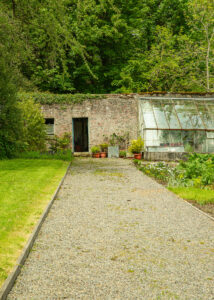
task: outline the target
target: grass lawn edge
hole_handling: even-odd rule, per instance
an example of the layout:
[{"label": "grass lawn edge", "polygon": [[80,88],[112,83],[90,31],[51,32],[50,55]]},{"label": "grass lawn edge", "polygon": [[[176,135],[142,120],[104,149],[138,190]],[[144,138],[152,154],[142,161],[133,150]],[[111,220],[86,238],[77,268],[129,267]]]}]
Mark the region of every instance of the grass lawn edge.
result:
[{"label": "grass lawn edge", "polygon": [[180,196],[172,191],[172,190],[169,189],[165,186],[164,186],[166,189],[180,200],[181,200],[196,210],[200,213],[204,215],[213,221],[214,221],[214,217],[209,213],[208,213],[202,209],[206,204],[205,205],[201,205],[197,204],[197,202],[185,199]]},{"label": "grass lawn edge", "polygon": [[61,180],[52,198],[47,205],[35,227],[28,240],[12,271],[8,276],[4,283],[3,284],[0,288],[0,300],[6,300],[7,297],[9,293],[12,288],[15,281],[20,272],[22,267],[30,252],[33,246],[35,240],[45,219],[53,204],[62,185],[71,165],[71,162],[70,162],[65,173],[65,174]]},{"label": "grass lawn edge", "polygon": [[135,167],[146,176],[147,176],[158,183],[159,184],[163,186],[171,193],[179,199],[184,201],[186,204],[190,205],[195,209],[204,215],[205,215],[209,218],[214,221],[214,203],[210,203],[205,201],[201,201],[201,203],[196,200],[189,199],[181,196],[181,192],[180,194],[177,190],[175,193],[176,188],[170,187],[167,186],[166,182],[164,182],[154,177],[147,174],[141,170],[139,169],[138,165],[135,164],[137,163],[134,163]]}]

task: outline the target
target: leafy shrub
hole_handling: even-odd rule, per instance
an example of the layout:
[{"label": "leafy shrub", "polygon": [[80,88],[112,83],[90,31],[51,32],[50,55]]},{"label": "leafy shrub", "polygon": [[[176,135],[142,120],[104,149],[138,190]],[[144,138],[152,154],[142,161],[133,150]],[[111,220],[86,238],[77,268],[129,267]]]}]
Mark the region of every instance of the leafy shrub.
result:
[{"label": "leafy shrub", "polygon": [[123,150],[119,151],[119,156],[122,157],[126,157],[126,151],[121,151]]},{"label": "leafy shrub", "polygon": [[133,140],[132,139],[131,144],[129,148],[129,151],[134,154],[135,153],[139,153],[143,150],[144,144],[144,142],[142,138],[140,136],[137,140]]},{"label": "leafy shrub", "polygon": [[56,135],[50,138],[49,139],[50,150],[55,153],[56,152],[63,151],[70,148],[70,142],[71,134],[69,133],[64,133],[64,135],[60,137]]},{"label": "leafy shrub", "polygon": [[101,144],[99,145],[101,149],[101,152],[106,152],[108,147],[108,144],[106,143]]},{"label": "leafy shrub", "polygon": [[214,182],[214,155],[210,154],[202,154],[192,153],[194,154],[189,154],[188,158],[186,162],[180,162],[178,168],[184,172],[184,178],[186,178],[186,180],[193,180],[197,186],[199,183],[199,179],[202,186],[212,185]]},{"label": "leafy shrub", "polygon": [[23,130],[22,145],[23,149],[29,151],[44,151],[46,148],[46,128],[43,115],[42,114],[40,107],[40,105],[35,103],[33,99],[34,98],[28,98],[27,100],[19,102],[19,106],[21,111],[22,119],[22,132]]},{"label": "leafy shrub", "polygon": [[100,151],[100,147],[98,146],[92,146],[91,148],[91,152],[94,154],[101,152]]},{"label": "leafy shrub", "polygon": [[126,149],[128,144],[129,144],[129,132],[127,132],[122,135],[121,135],[114,133],[109,136],[111,137],[104,136],[105,141],[111,146],[119,145],[119,149]]},{"label": "leafy shrub", "polygon": [[208,154],[198,154],[194,153],[188,155],[187,161],[182,161],[175,167],[170,166],[166,163],[161,162],[152,164],[150,163],[143,165],[139,162],[138,165],[139,169],[148,175],[160,180],[165,183],[169,186],[174,187],[186,187],[209,188],[214,188],[214,155]]},{"label": "leafy shrub", "polygon": [[43,152],[35,151],[21,152],[17,154],[16,153],[16,158],[31,159],[52,159],[59,160],[70,161],[74,158],[73,157],[71,150],[67,150],[69,149],[65,150],[59,150],[56,152]]}]

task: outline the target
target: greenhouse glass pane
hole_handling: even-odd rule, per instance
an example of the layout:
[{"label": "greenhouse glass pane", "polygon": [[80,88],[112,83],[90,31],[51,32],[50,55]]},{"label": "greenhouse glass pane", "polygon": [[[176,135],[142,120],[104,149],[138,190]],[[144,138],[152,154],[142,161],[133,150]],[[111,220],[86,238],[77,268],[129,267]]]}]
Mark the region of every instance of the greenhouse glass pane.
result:
[{"label": "greenhouse glass pane", "polygon": [[184,127],[186,129],[205,129],[204,126],[203,119],[202,121],[201,115],[198,110],[194,100],[190,101],[185,100],[180,103],[179,104],[183,105],[184,109],[184,111],[183,111],[187,119],[189,118],[189,125]]},{"label": "greenhouse glass pane", "polygon": [[209,117],[206,121],[207,129],[213,129],[214,131],[214,119]]},{"label": "greenhouse glass pane", "polygon": [[142,101],[141,103],[141,107],[143,114],[145,124],[145,128],[157,128],[157,127],[154,117],[153,111],[150,103],[148,102],[150,101]]},{"label": "greenhouse glass pane", "polygon": [[167,122],[165,113],[160,101],[152,101],[153,108],[158,128],[165,129],[169,129],[168,123]]},{"label": "greenhouse glass pane", "polygon": [[173,130],[175,131],[170,131],[171,139],[171,146],[178,147],[179,147],[183,145],[182,140],[181,131],[179,130]]},{"label": "greenhouse glass pane", "polygon": [[207,138],[206,131],[195,131],[194,136],[194,151],[199,152],[206,152],[206,144]]},{"label": "greenhouse glass pane", "polygon": [[183,103],[180,104],[184,105],[186,113],[189,114],[195,114],[199,113],[197,111],[197,109],[195,105],[194,100],[190,101],[186,101],[187,100],[183,101],[179,101]]},{"label": "greenhouse glass pane", "polygon": [[209,112],[213,114],[214,114],[214,103],[209,101],[209,103],[207,100],[206,105],[208,109],[208,113]]},{"label": "greenhouse glass pane", "polygon": [[145,139],[145,143],[146,147],[151,147],[158,146],[160,145],[158,131],[156,130],[145,130],[145,136],[144,134]]},{"label": "greenhouse glass pane", "polygon": [[168,121],[170,129],[181,129],[181,127],[178,121],[178,120],[174,107],[173,103],[170,101],[164,101],[163,103],[165,111],[167,121]]},{"label": "greenhouse glass pane", "polygon": [[210,153],[214,153],[214,140],[210,139],[208,140],[207,141],[207,152]]},{"label": "greenhouse glass pane", "polygon": [[213,103],[208,103],[208,102],[207,100],[206,105],[208,113],[207,115],[206,113],[206,120],[207,128],[210,129],[214,129],[214,107]]},{"label": "greenhouse glass pane", "polygon": [[190,115],[191,122],[193,126],[194,129],[205,129],[204,126],[203,122],[202,121],[201,115],[200,114],[194,115],[196,114],[191,114],[193,115]]},{"label": "greenhouse glass pane", "polygon": [[176,101],[175,104],[175,109],[177,113],[179,119],[182,127],[182,129],[192,129],[193,127],[192,122],[191,124],[190,111],[190,106],[184,104],[184,101]]},{"label": "greenhouse glass pane", "polygon": [[208,102],[202,101],[196,101],[196,103],[198,110],[200,116],[204,123],[206,129],[214,129],[214,121],[212,119],[212,114],[210,114],[208,110],[208,106],[205,104]]}]

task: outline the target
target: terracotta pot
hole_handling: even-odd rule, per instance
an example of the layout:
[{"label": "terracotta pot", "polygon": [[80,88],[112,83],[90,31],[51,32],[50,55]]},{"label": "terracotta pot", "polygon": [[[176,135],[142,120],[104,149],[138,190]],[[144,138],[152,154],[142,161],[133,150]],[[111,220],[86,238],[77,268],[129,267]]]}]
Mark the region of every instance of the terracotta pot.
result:
[{"label": "terracotta pot", "polygon": [[142,156],[142,154],[140,153],[135,153],[134,156],[135,159],[141,160]]},{"label": "terracotta pot", "polygon": [[100,158],[100,153],[93,153],[92,156],[94,158]]},{"label": "terracotta pot", "polygon": [[101,158],[106,158],[107,157],[107,153],[105,152],[101,152],[100,155]]}]

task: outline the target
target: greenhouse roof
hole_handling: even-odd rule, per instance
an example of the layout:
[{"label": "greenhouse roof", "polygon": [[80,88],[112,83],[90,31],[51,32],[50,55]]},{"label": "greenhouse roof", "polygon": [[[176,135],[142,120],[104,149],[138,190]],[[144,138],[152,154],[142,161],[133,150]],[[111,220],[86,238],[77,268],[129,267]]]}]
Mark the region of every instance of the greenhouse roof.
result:
[{"label": "greenhouse roof", "polygon": [[163,129],[174,130],[203,130],[214,131],[214,98],[188,98],[148,97],[140,97],[140,113],[143,118],[143,125],[144,129],[158,129],[165,130]]}]

